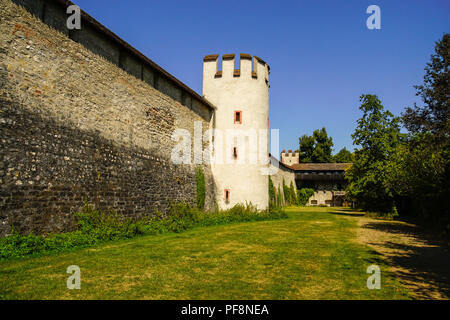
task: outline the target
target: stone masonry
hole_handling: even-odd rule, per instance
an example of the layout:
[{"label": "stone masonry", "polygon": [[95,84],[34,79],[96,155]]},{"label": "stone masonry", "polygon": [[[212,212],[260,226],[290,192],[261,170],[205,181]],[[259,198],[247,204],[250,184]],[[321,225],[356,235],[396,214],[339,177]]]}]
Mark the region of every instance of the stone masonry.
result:
[{"label": "stone masonry", "polygon": [[[0,0],[1,16],[0,30],[0,236],[8,234],[12,225],[20,232],[48,233],[72,230],[74,226],[72,211],[79,210],[85,200],[102,209],[113,209],[121,214],[137,218],[151,214],[155,209],[166,211],[171,202],[184,201],[195,203],[195,165],[173,165],[170,160],[172,148],[177,142],[170,138],[176,128],[188,129],[193,136],[194,121],[201,121],[204,131],[210,128],[212,109],[198,101],[196,108],[189,107],[120,67],[46,24],[21,7],[8,0]],[[207,208],[214,208],[214,183],[209,166],[203,166],[207,182]],[[180,97],[189,95],[182,90]]]}]

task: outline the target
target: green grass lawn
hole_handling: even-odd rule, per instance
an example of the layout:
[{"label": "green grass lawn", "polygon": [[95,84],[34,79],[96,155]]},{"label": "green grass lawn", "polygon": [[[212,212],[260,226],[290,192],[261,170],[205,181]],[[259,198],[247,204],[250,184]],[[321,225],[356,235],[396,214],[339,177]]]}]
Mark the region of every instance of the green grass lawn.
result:
[{"label": "green grass lawn", "polygon": [[[183,233],[141,237],[129,240],[106,243],[92,248],[38,257],[0,261],[0,299],[408,299],[408,295],[374,251],[356,242],[356,222],[345,216],[332,214],[327,208],[288,208],[289,218],[280,220],[243,223],[209,227],[200,227]],[[77,264],[81,269],[81,290],[69,290],[66,286],[66,267]],[[366,284],[367,276],[366,269],[372,263],[381,267],[381,290],[368,290]]]}]

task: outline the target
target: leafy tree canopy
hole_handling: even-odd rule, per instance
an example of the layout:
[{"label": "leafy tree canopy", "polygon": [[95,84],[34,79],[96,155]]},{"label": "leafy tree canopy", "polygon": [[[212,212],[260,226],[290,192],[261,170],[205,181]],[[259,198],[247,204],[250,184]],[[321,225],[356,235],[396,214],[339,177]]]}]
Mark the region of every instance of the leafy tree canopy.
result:
[{"label": "leafy tree canopy", "polygon": [[328,137],[325,127],[320,130],[318,129],[314,131],[312,136],[304,135],[299,138],[299,144],[300,162],[305,163],[324,163],[333,162],[333,158],[331,154],[333,145],[332,137]]},{"label": "leafy tree canopy", "polygon": [[362,104],[359,108],[364,114],[357,122],[357,126],[352,136],[354,144],[361,148],[355,151],[353,166],[348,170],[347,175],[349,182],[348,190],[351,195],[363,209],[383,213],[395,213],[394,196],[391,189],[389,189],[387,177],[385,172],[390,156],[396,149],[401,139],[400,128],[399,123],[401,119],[394,117],[387,109],[386,111],[377,96],[368,94],[361,96],[360,100]]},{"label": "leafy tree canopy", "polygon": [[333,158],[334,162],[341,163],[349,163],[353,162],[353,156],[351,152],[346,149],[346,147],[343,147]]},{"label": "leafy tree canopy", "polygon": [[421,97],[425,105],[421,107],[414,104],[414,107],[408,107],[403,115],[403,122],[408,131],[415,133],[422,133],[427,132],[431,133],[440,140],[445,139],[449,139],[450,125],[450,38],[450,34],[446,33],[440,41],[436,42],[435,53],[431,55],[431,61],[426,65],[423,85],[415,86],[417,90],[416,95]]},{"label": "leafy tree canopy", "polygon": [[447,230],[450,231],[450,203],[447,198],[450,193],[450,106],[450,34],[446,33],[440,41],[436,42],[435,51],[425,69],[424,83],[415,87],[424,104],[420,108],[416,104],[411,108],[407,108],[402,116],[403,124],[409,130],[408,140],[398,148],[391,159],[387,174],[390,178],[390,187],[400,194],[412,200],[413,204],[412,208],[414,212],[425,218],[435,218],[439,223],[447,226]]}]

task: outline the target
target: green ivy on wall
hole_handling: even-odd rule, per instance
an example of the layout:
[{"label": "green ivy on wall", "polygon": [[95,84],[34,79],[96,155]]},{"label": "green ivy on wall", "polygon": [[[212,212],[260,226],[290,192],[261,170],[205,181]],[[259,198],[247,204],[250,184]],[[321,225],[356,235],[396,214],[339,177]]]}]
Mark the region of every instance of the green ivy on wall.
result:
[{"label": "green ivy on wall", "polygon": [[270,207],[277,206],[277,204],[275,190],[271,177],[269,175],[269,205]]},{"label": "green ivy on wall", "polygon": [[311,188],[302,188],[297,191],[297,204],[300,206],[305,206],[307,203],[310,197],[314,194],[315,190]]},{"label": "green ivy on wall", "polygon": [[277,201],[277,206],[281,207],[283,203],[282,195],[280,186],[279,184],[278,189],[276,201]]},{"label": "green ivy on wall", "polygon": [[203,170],[203,168],[199,166],[196,170],[196,200],[197,208],[201,210],[203,210],[205,206],[206,189],[205,182],[205,178]]}]

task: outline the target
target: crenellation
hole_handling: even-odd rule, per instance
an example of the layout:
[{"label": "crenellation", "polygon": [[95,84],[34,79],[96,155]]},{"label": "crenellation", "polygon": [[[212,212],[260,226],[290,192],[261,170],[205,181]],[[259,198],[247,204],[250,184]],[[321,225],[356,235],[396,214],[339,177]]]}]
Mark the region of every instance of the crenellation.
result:
[{"label": "crenellation", "polygon": [[290,166],[301,163],[300,162],[299,153],[298,151],[293,152],[292,150],[288,150],[288,152],[287,153],[284,149],[281,153],[281,163],[287,166]]},{"label": "crenellation", "polygon": [[213,55],[208,55],[204,57],[204,62],[211,61],[217,61],[217,60],[219,56],[218,54],[211,54]]},{"label": "crenellation", "polygon": [[[166,212],[171,203],[182,202],[194,204],[196,195],[195,163],[177,165],[172,162],[172,152],[177,142],[171,139],[176,129],[184,129],[193,137],[200,122],[203,134],[209,129],[235,129],[259,132],[258,138],[268,129],[269,88],[266,84],[269,72],[268,65],[260,59],[247,53],[204,56],[203,62],[203,96],[199,95],[140,53],[82,11],[83,27],[81,31],[63,32],[64,7],[71,1],[59,0],[42,0],[0,0],[3,9],[0,24],[0,75],[1,93],[0,138],[2,145],[0,152],[0,236],[8,234],[12,225],[20,232],[48,233],[72,230],[74,226],[72,212],[79,210],[85,200],[101,209],[112,209],[123,215],[137,218],[152,214],[156,210]],[[248,146],[234,145],[241,165],[206,163],[200,164],[204,171],[206,182],[206,209],[214,209],[216,202],[220,208],[228,208],[236,204],[250,202],[262,210],[268,207],[268,179],[260,170],[269,166],[265,163],[248,163],[250,152]],[[39,17],[33,16],[15,3],[22,3]],[[224,191],[228,189],[231,199],[223,199]],[[261,155],[268,154],[263,141]],[[235,58],[240,58],[239,69],[235,68]],[[192,149],[191,159],[199,159]],[[219,146],[219,138],[212,143]]]},{"label": "crenellation", "polygon": [[[264,130],[268,133],[268,111],[269,107],[268,94],[268,87],[264,81],[266,65],[258,60],[254,60],[259,69],[252,70],[252,57],[248,54],[239,54],[240,60],[239,69],[235,69],[235,54],[227,54],[222,56],[222,70],[221,77],[213,77],[213,72],[217,73],[217,60],[208,59],[204,63],[203,88],[203,96],[218,108],[215,113],[215,128],[225,132],[229,130],[236,130],[245,134]],[[268,154],[268,150],[263,148],[265,144],[251,143],[250,138],[246,139],[235,139],[232,148],[226,140],[233,140],[229,137],[223,141],[219,138],[214,142],[217,149],[225,150],[223,159],[215,159],[220,162],[212,165],[212,172],[215,179],[216,191],[216,200],[220,208],[229,208],[236,204],[250,202],[262,210],[268,207],[268,197],[267,193],[268,183],[267,176],[261,173],[264,168],[268,168],[268,163],[260,162],[251,162],[250,158],[257,153]],[[250,150],[249,145],[258,145],[259,151]],[[263,74],[258,78],[258,71]]]},{"label": "crenellation", "polygon": [[222,60],[234,60],[235,58],[235,54],[223,54],[222,56]]},{"label": "crenellation", "polygon": [[247,54],[241,54],[240,57],[240,76],[250,79],[252,76],[252,59],[251,55]]},{"label": "crenellation", "polygon": [[226,79],[231,78],[233,77],[235,68],[235,55],[233,54],[227,54],[222,56],[222,78]]},{"label": "crenellation", "polygon": [[218,79],[238,79],[242,78],[258,80],[258,79],[265,80],[266,84],[268,84],[270,69],[266,62],[260,58],[246,53],[241,53],[239,56],[239,69],[235,69],[235,54],[222,54],[222,70],[219,70],[219,54],[214,54],[208,55],[204,57],[204,75],[205,79],[213,78]]}]

